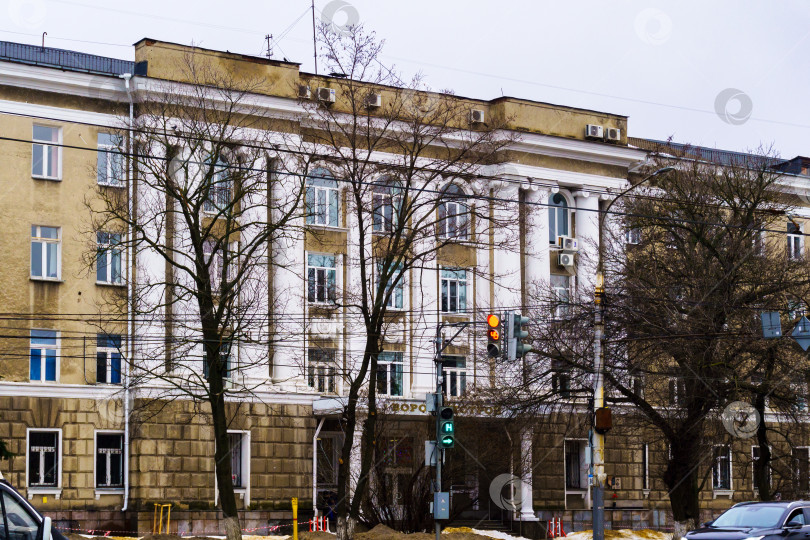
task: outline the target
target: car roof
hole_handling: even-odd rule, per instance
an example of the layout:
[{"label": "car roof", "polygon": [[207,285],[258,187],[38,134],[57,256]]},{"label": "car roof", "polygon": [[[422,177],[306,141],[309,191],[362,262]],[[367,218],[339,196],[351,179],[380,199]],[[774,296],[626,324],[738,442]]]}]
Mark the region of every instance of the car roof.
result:
[{"label": "car roof", "polygon": [[731,507],[750,506],[756,505],[761,506],[775,506],[789,509],[797,507],[810,506],[810,501],[800,500],[796,501],[748,501],[737,503]]}]

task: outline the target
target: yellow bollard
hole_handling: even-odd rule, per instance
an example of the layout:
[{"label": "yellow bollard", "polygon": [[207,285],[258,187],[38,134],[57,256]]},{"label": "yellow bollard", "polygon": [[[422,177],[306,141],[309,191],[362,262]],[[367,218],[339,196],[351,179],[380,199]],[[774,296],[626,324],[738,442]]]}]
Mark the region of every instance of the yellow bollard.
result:
[{"label": "yellow bollard", "polygon": [[[165,508],[167,511],[166,530],[166,534],[169,534],[170,524],[170,515],[172,504],[165,504],[153,503],[154,507],[153,526],[153,534],[162,534],[163,524],[163,513]],[[158,516],[158,508],[160,508],[160,512]]]},{"label": "yellow bollard", "polygon": [[293,540],[298,540],[298,525],[297,520],[298,502],[298,498],[294,498],[291,499],[293,518]]}]

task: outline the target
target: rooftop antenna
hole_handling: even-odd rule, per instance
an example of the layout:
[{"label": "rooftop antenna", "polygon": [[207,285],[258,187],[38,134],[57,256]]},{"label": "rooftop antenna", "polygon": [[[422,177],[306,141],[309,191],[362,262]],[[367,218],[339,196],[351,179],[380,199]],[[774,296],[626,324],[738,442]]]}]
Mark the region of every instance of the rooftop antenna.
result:
[{"label": "rooftop antenna", "polygon": [[315,9],[314,0],[312,0],[311,4],[312,8],[312,17],[313,39],[314,58],[315,68],[315,74],[318,75],[317,54],[316,32],[315,19]]},{"label": "rooftop antenna", "polygon": [[273,35],[268,33],[265,37],[266,43],[267,41],[267,45],[266,58],[271,59],[273,54],[271,42],[272,38],[273,40]]},{"label": "rooftop antenna", "polygon": [[45,47],[45,37],[47,34],[47,32],[43,32],[42,35],[42,49],[46,48]]}]

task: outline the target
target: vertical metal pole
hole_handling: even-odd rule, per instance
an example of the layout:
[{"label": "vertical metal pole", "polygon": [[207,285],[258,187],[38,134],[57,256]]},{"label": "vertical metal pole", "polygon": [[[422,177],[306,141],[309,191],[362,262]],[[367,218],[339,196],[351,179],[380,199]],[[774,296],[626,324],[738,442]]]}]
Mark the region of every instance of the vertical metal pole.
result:
[{"label": "vertical metal pole", "polygon": [[314,56],[315,74],[318,75],[317,52],[316,27],[315,22],[315,11],[314,0],[312,0],[311,6],[312,12],[312,18],[313,38]]},{"label": "vertical metal pole", "polygon": [[[592,457],[593,477],[593,499],[592,503],[593,521],[593,540],[604,540],[604,482],[606,477],[604,473],[604,446],[605,440],[604,435],[593,430],[593,453]],[[604,406],[603,366],[602,345],[602,339],[604,330],[601,310],[601,306],[597,306],[594,342],[594,411]]]},{"label": "vertical metal pole", "polygon": [[[441,361],[442,340],[441,333],[441,325],[437,325],[436,346],[435,362],[436,370],[436,424],[435,428],[436,442],[436,475],[435,492],[441,492],[442,466],[444,455],[444,450],[440,445],[439,434],[440,410],[442,406],[443,400],[441,384],[442,380]],[[436,540],[441,540],[441,525],[439,521],[434,518],[435,528],[435,536]],[[434,517],[436,510],[434,500]]]}]

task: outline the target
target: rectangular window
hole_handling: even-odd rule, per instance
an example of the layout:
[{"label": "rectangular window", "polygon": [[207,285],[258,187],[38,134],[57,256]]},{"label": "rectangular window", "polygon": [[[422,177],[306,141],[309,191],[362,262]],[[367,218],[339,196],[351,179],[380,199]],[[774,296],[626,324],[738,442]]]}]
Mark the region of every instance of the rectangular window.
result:
[{"label": "rectangular window", "polygon": [[635,227],[634,228],[630,228],[625,231],[625,243],[627,244],[636,245],[640,244],[641,240],[641,228]]},{"label": "rectangular window", "polygon": [[567,316],[570,312],[571,290],[571,277],[566,275],[558,275],[552,274],[550,277],[550,283],[553,295],[551,308],[555,319],[561,319]]},{"label": "rectangular window", "polygon": [[209,213],[220,213],[228,210],[232,202],[232,193],[233,185],[230,175],[229,164],[220,159],[216,164],[210,178],[207,195],[203,203],[203,211]]},{"label": "rectangular window", "polygon": [[42,431],[30,430],[28,434],[28,487],[51,487],[55,488],[59,486],[59,453],[60,433],[56,431]]},{"label": "rectangular window", "polygon": [[468,211],[467,206],[460,201],[451,200],[440,203],[438,207],[438,220],[439,236],[442,238],[451,239],[466,240],[468,236]]},{"label": "rectangular window", "polygon": [[123,140],[122,136],[106,133],[99,133],[97,140],[97,180],[98,184],[108,186],[119,187],[124,184],[124,161]]},{"label": "rectangular window", "polygon": [[795,483],[796,489],[802,493],[807,493],[810,489],[810,449],[806,447],[802,448],[793,448],[794,471],[795,477]]},{"label": "rectangular window", "polygon": [[731,450],[729,445],[720,445],[713,448],[714,455],[713,478],[713,490],[731,490]]},{"label": "rectangular window", "polygon": [[61,277],[60,276],[61,249],[60,228],[56,227],[37,226],[31,226],[31,278],[57,280]]},{"label": "rectangular window", "polygon": [[57,381],[57,356],[58,358],[57,332],[50,330],[31,330],[30,339],[30,381]]},{"label": "rectangular window", "polygon": [[318,184],[310,182],[307,185],[306,190],[307,224],[313,224],[334,227],[338,227],[339,223],[339,192],[336,181],[323,181]]},{"label": "rectangular window", "polygon": [[307,300],[311,303],[334,303],[336,299],[336,257],[333,255],[327,255],[309,254],[307,258]]},{"label": "rectangular window", "polygon": [[462,356],[442,356],[442,376],[443,378],[442,389],[444,396],[453,397],[463,396],[466,392],[466,381],[467,375],[466,358]]},{"label": "rectangular window", "polygon": [[245,479],[244,458],[244,451],[243,446],[245,437],[243,433],[239,432],[229,432],[228,434],[230,445],[232,476],[233,487],[237,489],[246,487]]},{"label": "rectangular window", "polygon": [[798,260],[802,258],[803,254],[803,237],[801,228],[790,221],[787,225],[787,248],[788,258],[794,260]]},{"label": "rectangular window", "polygon": [[96,488],[119,488],[123,486],[123,434],[119,433],[96,433]]},{"label": "rectangular window", "polygon": [[32,170],[32,177],[48,179],[59,179],[61,166],[61,128],[33,125]]},{"label": "rectangular window", "polygon": [[460,269],[448,269],[442,268],[440,271],[441,293],[441,311],[444,313],[462,313],[466,311],[467,286],[467,279],[466,270]]},{"label": "rectangular window", "polygon": [[673,377],[668,381],[669,387],[670,401],[673,405],[680,406],[684,405],[687,394],[686,389],[686,380],[682,377]]},{"label": "rectangular window", "polygon": [[377,393],[381,395],[403,396],[403,352],[381,352],[378,356],[377,387]]},{"label": "rectangular window", "polygon": [[[213,294],[219,294],[223,286],[228,286],[227,282],[232,281],[237,274],[239,261],[238,260],[238,244],[235,243],[230,245],[219,243],[213,240],[207,240],[203,242],[204,257],[208,267],[209,277],[211,281],[211,289]],[[223,269],[227,267],[225,277],[226,283],[223,285]]]},{"label": "rectangular window", "polygon": [[582,466],[580,457],[581,453],[581,442],[567,440],[564,442],[565,452],[565,483],[566,489],[584,489],[581,471]]},{"label": "rectangular window", "polygon": [[[386,307],[394,309],[403,309],[404,305],[404,281],[405,277],[401,264],[394,267],[389,266],[389,272],[390,276],[383,293],[386,297]],[[377,264],[377,274],[378,278],[382,275],[383,267],[382,262]],[[394,283],[390,283],[393,279]]]},{"label": "rectangular window", "polygon": [[551,369],[552,367],[552,390],[555,394],[559,394],[561,398],[568,399],[571,397],[571,370],[567,363],[563,360],[552,360]]},{"label": "rectangular window", "polygon": [[642,490],[649,490],[650,488],[649,469],[650,471],[649,462],[649,444],[645,443],[642,446]]},{"label": "rectangular window", "polygon": [[99,283],[119,285],[123,283],[122,268],[122,258],[121,235],[116,233],[101,232],[97,232],[97,253],[96,257],[97,275],[97,282]]},{"label": "rectangular window", "polygon": [[[223,342],[220,346],[220,359],[223,365],[223,379],[228,379],[232,376],[231,355],[231,342]],[[207,357],[207,352],[203,349],[202,361],[203,363],[203,374],[205,379],[208,379],[210,371],[209,363]]]},{"label": "rectangular window", "polygon": [[121,349],[122,341],[120,335],[97,334],[97,383],[121,384]]},{"label": "rectangular window", "polygon": [[323,348],[312,347],[308,349],[308,383],[310,387],[321,393],[336,393],[336,350]]}]

